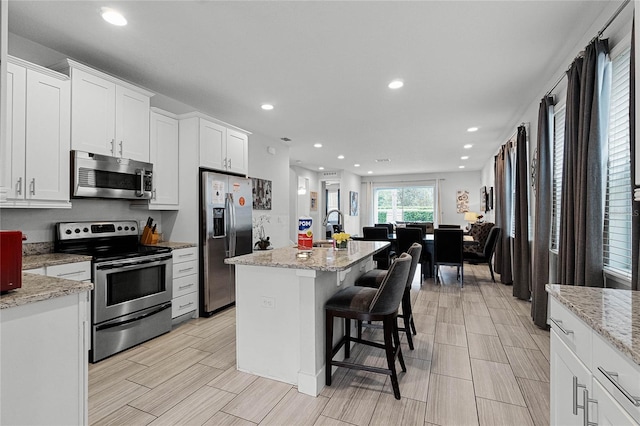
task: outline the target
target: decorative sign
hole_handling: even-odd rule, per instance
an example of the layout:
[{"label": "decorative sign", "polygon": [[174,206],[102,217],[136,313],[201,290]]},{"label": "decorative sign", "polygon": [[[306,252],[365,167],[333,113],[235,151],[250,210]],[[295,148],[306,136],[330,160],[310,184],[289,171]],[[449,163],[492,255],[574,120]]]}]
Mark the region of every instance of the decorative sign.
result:
[{"label": "decorative sign", "polygon": [[457,213],[464,213],[469,211],[469,206],[468,208],[469,200],[469,191],[465,190],[458,190],[457,193],[456,201],[457,209]]},{"label": "decorative sign", "polygon": [[310,211],[317,211],[318,209],[318,193],[313,191],[310,191]]},{"label": "decorative sign", "polygon": [[211,185],[211,193],[212,191],[211,202],[214,204],[224,204],[225,194],[225,186],[224,182],[220,181],[213,181]]},{"label": "decorative sign", "polygon": [[271,210],[272,194],[272,183],[270,180],[266,180],[257,178],[251,178],[252,182],[253,204],[253,209],[258,210]]}]

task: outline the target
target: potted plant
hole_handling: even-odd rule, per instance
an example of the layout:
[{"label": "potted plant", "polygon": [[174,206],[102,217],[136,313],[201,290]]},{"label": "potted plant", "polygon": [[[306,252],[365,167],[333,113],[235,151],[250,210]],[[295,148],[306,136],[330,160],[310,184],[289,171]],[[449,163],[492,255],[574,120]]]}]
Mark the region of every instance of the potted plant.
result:
[{"label": "potted plant", "polygon": [[340,233],[334,233],[332,237],[334,241],[334,246],[336,250],[346,250],[347,246],[347,243],[350,238],[350,234],[342,232],[338,232]]},{"label": "potted plant", "polygon": [[254,244],[254,248],[261,250],[266,250],[271,246],[270,237],[266,235],[264,228],[264,223],[270,223],[270,216],[266,215],[261,215],[253,219],[253,225],[254,235],[257,235],[258,241]]}]

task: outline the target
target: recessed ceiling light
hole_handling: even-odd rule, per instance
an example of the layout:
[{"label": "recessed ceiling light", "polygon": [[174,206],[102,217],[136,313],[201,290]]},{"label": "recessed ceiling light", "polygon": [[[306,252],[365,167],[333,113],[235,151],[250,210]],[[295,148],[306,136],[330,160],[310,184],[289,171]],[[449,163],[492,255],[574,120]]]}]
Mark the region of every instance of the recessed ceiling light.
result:
[{"label": "recessed ceiling light", "polygon": [[477,127],[471,127],[467,129],[467,132],[474,132],[478,131],[479,128]]},{"label": "recessed ceiling light", "polygon": [[354,167],[360,167],[360,164],[356,163],[355,165],[354,163]]},{"label": "recessed ceiling light", "polygon": [[367,171],[368,174],[372,174],[374,172],[370,170],[371,171]]},{"label": "recessed ceiling light", "polygon": [[404,84],[402,80],[397,79],[392,81],[388,84],[388,87],[391,89],[398,89],[402,87],[403,87]]},{"label": "recessed ceiling light", "polygon": [[122,14],[115,10],[107,7],[102,7],[100,11],[103,19],[109,23],[113,25],[119,26],[123,26],[127,25],[127,20]]},{"label": "recessed ceiling light", "polygon": [[273,110],[274,108],[275,107],[271,104],[262,104],[261,107],[263,110]]},{"label": "recessed ceiling light", "polygon": [[460,165],[459,168],[462,169],[466,167],[464,165]]},{"label": "recessed ceiling light", "polygon": [[344,155],[340,155],[336,158],[340,159],[344,159],[345,158]]},{"label": "recessed ceiling light", "polygon": [[315,143],[313,146],[316,148],[321,148],[323,145],[320,143]]},{"label": "recessed ceiling light", "polygon": [[320,170],[324,170],[325,168],[321,166],[317,168]]},{"label": "recessed ceiling light", "polygon": [[473,145],[471,144],[467,144],[463,146],[464,149],[468,149],[472,148]]},{"label": "recessed ceiling light", "polygon": [[465,160],[469,159],[469,156],[461,156],[461,158],[460,156],[461,160]]}]

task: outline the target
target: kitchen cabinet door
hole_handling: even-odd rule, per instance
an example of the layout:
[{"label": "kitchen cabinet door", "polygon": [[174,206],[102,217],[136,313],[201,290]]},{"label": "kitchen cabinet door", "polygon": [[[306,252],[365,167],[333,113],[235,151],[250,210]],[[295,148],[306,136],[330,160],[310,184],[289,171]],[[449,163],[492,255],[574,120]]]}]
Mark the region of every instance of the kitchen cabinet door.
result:
[{"label": "kitchen cabinet door", "polygon": [[218,170],[226,170],[226,141],[227,129],[220,125],[200,118],[199,133],[199,143],[200,165],[202,167]]},{"label": "kitchen cabinet door", "polygon": [[588,396],[595,402],[589,402],[589,421],[595,423],[599,426],[637,425],[638,423],[626,412],[624,408],[620,406],[604,387],[600,384],[598,380],[594,380],[593,385],[593,393]]},{"label": "kitchen cabinet door", "polygon": [[116,86],[115,107],[116,120],[115,125],[116,143],[115,152],[111,155],[145,162],[149,162],[149,118],[150,98],[142,94],[122,86]]},{"label": "kitchen cabinet door", "polygon": [[159,207],[177,209],[179,202],[179,129],[177,120],[164,114],[152,111],[150,115],[150,162],[153,163],[153,181],[154,195],[149,204],[149,208]]},{"label": "kitchen cabinet door", "polygon": [[25,143],[26,121],[26,68],[8,62],[7,67],[7,113],[6,146],[5,155],[2,161],[3,171],[3,185],[7,200],[24,199],[25,189]]},{"label": "kitchen cabinet door", "polygon": [[72,110],[71,114],[73,118],[71,134],[72,142],[72,149],[113,156],[115,151],[115,105],[116,87],[114,83],[74,67],[71,73],[72,83]]},{"label": "kitchen cabinet door", "polygon": [[227,130],[226,148],[227,170],[231,172],[247,175],[248,171],[248,137],[246,134],[230,129]]},{"label": "kitchen cabinet door", "polygon": [[63,81],[31,70],[27,70],[26,134],[25,169],[26,198],[32,200],[54,200],[69,201],[69,174],[70,122],[70,97],[68,80]]}]

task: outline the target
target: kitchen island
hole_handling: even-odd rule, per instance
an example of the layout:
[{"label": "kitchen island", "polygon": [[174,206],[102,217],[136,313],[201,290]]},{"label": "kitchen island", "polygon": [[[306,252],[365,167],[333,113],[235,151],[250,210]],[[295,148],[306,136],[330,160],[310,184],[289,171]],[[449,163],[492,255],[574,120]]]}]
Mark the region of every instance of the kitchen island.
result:
[{"label": "kitchen island", "polygon": [[[236,265],[236,348],[238,370],[296,385],[299,392],[314,396],[318,395],[325,385],[324,344],[325,329],[324,304],[336,292],[353,284],[358,277],[374,267],[372,256],[388,246],[389,242],[350,241],[346,250],[335,250],[331,248],[316,248],[306,257],[300,256],[297,248],[289,247],[254,252],[250,254],[226,259],[226,263]],[[336,332],[336,342],[341,333]]]}]

